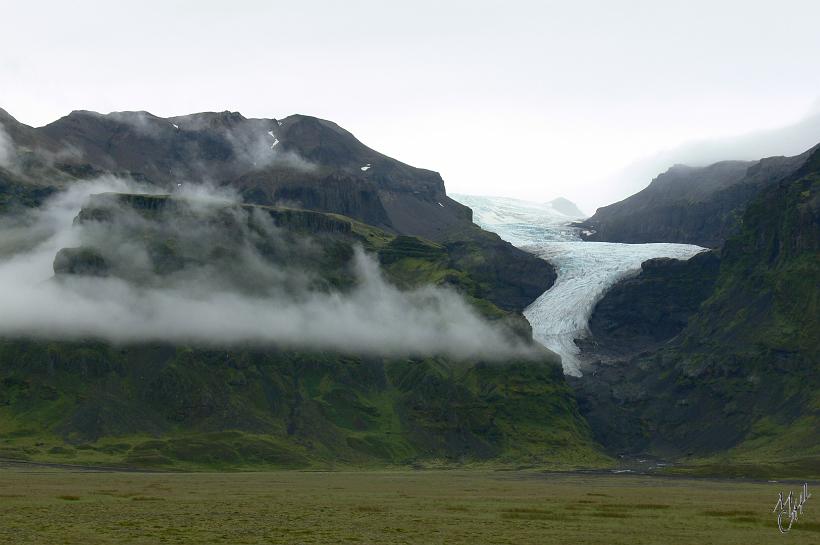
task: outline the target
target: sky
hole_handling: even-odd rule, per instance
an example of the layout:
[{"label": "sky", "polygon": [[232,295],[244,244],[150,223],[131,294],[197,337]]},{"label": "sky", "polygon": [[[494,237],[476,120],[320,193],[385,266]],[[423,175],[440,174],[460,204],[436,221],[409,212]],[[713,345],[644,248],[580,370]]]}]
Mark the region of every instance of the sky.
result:
[{"label": "sky", "polygon": [[[336,121],[372,148],[408,163],[441,172],[449,192],[505,196],[540,201],[564,195],[589,212],[645,186],[653,175],[631,167],[653,158],[675,161],[674,150],[685,149],[687,162],[698,163],[691,142],[725,142],[748,134],[774,134],[820,113],[820,31],[820,3],[813,1],[523,1],[319,1],[121,1],[25,2],[0,0],[0,105],[20,121],[38,127],[79,108],[99,111],[146,110],[163,117],[202,111],[239,111],[247,117],[283,117],[298,112]],[[770,153],[797,153],[813,136],[804,139]],[[740,159],[751,150],[725,147]]]}]

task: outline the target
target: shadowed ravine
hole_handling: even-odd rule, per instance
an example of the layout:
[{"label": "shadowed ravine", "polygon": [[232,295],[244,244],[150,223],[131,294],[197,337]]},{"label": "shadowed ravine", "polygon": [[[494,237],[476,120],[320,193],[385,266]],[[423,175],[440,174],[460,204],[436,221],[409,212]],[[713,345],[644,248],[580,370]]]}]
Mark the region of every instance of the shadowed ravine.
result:
[{"label": "shadowed ravine", "polygon": [[543,345],[561,355],[565,375],[581,376],[582,365],[580,351],[573,340],[587,335],[588,320],[596,304],[611,287],[619,281],[639,271],[642,261],[661,257],[688,259],[704,249],[699,246],[667,243],[631,244],[581,242],[579,230],[567,225],[574,217],[550,211],[548,207],[505,199],[470,197],[461,201],[473,208],[475,222],[483,228],[498,233],[503,239],[548,261],[555,267],[558,277],[552,288],[543,294],[523,312],[532,325],[534,338]]}]

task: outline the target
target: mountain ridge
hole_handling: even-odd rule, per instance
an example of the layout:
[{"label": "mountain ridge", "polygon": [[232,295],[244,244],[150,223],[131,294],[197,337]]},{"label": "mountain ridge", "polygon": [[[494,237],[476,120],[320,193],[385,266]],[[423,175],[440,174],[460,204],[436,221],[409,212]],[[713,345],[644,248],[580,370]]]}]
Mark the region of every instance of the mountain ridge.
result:
[{"label": "mountain ridge", "polygon": [[298,114],[282,119],[250,119],[237,112],[207,112],[164,118],[145,112],[115,112],[106,115],[79,109],[41,128],[28,127],[7,114],[3,124],[11,137],[19,139],[14,172],[0,170],[0,208],[41,204],[47,196],[76,182],[109,174],[129,178],[170,192],[182,184],[207,184],[237,192],[241,200],[250,204],[277,205],[341,214],[396,234],[418,236],[440,243],[457,245],[475,257],[474,267],[507,286],[504,300],[495,300],[506,308],[522,310],[555,281],[553,267],[472,224],[472,210],[447,196],[442,178],[437,172],[413,167],[371,149],[346,130],[331,121]]},{"label": "mountain ridge", "polygon": [[628,243],[671,242],[695,244],[716,249],[736,230],[739,218],[747,204],[765,188],[796,173],[818,147],[816,146],[794,157],[775,156],[753,161],[722,161],[703,167],[675,165],[653,179],[647,187],[624,200],[598,209],[594,215],[577,225],[585,231],[581,234],[585,240]]}]

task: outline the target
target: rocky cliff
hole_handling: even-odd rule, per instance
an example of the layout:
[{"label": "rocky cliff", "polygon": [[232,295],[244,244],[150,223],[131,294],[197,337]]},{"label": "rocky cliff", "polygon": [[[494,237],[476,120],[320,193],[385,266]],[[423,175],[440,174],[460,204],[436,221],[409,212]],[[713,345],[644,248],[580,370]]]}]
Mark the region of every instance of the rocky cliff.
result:
[{"label": "rocky cliff", "polygon": [[643,262],[639,275],[619,282],[597,303],[589,322],[590,337],[580,340],[586,354],[605,359],[622,358],[657,348],[678,335],[687,325],[690,318],[697,313],[702,302],[712,294],[719,269],[720,260],[716,251],[706,251],[685,261],[663,258]]}]

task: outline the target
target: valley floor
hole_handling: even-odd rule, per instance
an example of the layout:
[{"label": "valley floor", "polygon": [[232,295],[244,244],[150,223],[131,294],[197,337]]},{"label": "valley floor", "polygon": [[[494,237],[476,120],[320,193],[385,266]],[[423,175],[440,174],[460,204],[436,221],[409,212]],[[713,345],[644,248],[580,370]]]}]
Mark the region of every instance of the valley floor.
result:
[{"label": "valley floor", "polygon": [[[271,472],[265,473],[138,473],[78,471],[12,464],[0,467],[0,543],[29,544],[53,543],[72,544],[226,543],[237,544],[365,543],[370,544],[435,543],[594,544],[761,544],[782,542],[772,511],[779,491],[798,490],[799,484],[705,480],[618,475],[549,474],[532,472],[470,471]],[[820,496],[814,506],[810,497],[789,537],[790,541],[813,542],[820,536]]]}]

